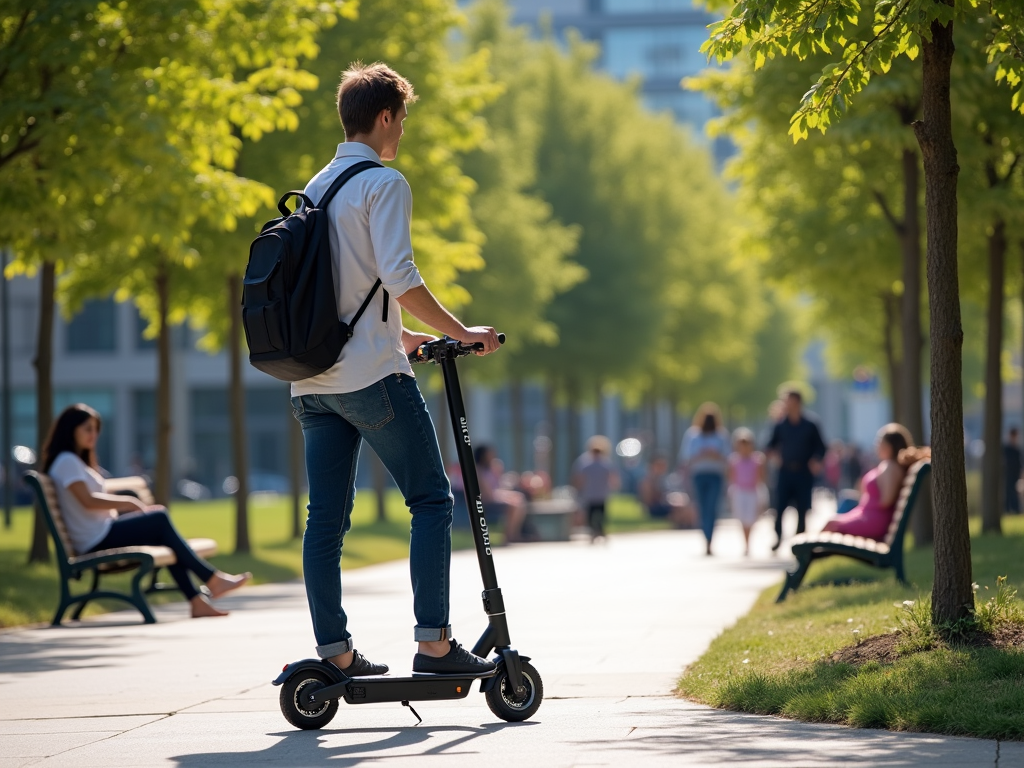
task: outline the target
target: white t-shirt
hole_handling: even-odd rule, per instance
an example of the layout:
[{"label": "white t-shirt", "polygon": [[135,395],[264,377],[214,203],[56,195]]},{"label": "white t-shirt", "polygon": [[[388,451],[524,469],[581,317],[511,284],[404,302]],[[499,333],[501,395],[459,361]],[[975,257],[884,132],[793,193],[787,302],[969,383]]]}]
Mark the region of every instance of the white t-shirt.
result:
[{"label": "white t-shirt", "polygon": [[75,482],[83,481],[90,493],[103,493],[104,483],[102,476],[83,461],[80,457],[68,451],[59,454],[50,467],[48,474],[54,483],[66,529],[77,554],[86,553],[98,544],[106,536],[117,513],[115,509],[105,510],[86,510],[68,488]]},{"label": "white t-shirt", "polygon": [[[412,193],[408,183],[400,172],[392,168],[371,168],[355,176],[344,185],[326,208],[330,217],[329,240],[335,267],[334,272],[339,318],[349,323],[379,277],[390,298],[387,323],[382,322],[383,292],[379,287],[356,326],[336,365],[321,374],[291,384],[291,396],[355,392],[368,387],[392,374],[414,375],[402,345],[402,313],[396,298],[424,283],[414,262],[411,240]],[[335,158],[306,185],[305,192],[316,204],[344,169],[366,160],[381,162],[376,153],[366,145],[356,141],[340,144]]]}]

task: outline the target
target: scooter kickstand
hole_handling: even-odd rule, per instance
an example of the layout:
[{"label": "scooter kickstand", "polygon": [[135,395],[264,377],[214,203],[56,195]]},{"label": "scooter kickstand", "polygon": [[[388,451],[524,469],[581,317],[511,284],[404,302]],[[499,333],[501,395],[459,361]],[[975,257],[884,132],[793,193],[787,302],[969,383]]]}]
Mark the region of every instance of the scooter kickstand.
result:
[{"label": "scooter kickstand", "polygon": [[400,703],[405,707],[406,707],[416,716],[418,721],[417,724],[418,725],[423,722],[422,718],[419,715],[415,709],[413,708],[408,700],[404,700]]}]

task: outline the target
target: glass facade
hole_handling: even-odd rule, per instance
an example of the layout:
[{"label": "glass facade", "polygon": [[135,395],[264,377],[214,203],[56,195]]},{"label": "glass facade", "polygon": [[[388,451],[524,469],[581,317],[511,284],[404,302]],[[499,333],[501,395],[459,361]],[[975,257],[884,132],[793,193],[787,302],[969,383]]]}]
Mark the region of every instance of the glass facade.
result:
[{"label": "glass facade", "polygon": [[[103,423],[97,447],[97,457],[101,466],[110,467],[113,460],[113,428],[117,417],[116,398],[113,390],[102,388],[84,388],[82,389],[57,389],[54,394],[54,420],[69,405],[81,402],[93,408],[100,414]],[[12,393],[12,444],[28,446],[38,453],[42,448],[37,443],[36,425],[37,411],[36,391],[29,389],[14,389]]]},{"label": "glass facade", "polygon": [[106,299],[87,301],[79,313],[75,315],[66,327],[66,348],[69,353],[80,353],[115,352],[117,348],[117,306],[112,297]]},{"label": "glass facade", "polygon": [[[265,490],[287,486],[288,466],[288,419],[292,419],[288,387],[254,387],[246,389],[246,418],[248,434],[249,467],[253,477],[253,490]],[[231,432],[228,389],[219,388],[195,388],[190,393],[192,418],[191,431],[192,451],[195,467],[192,478],[210,488],[215,495],[220,495],[224,479],[234,473],[231,445]]]},{"label": "glass facade", "polygon": [[[707,67],[707,58],[698,50],[707,37],[707,32],[702,26],[669,26],[661,27],[613,28],[604,33],[603,60],[604,68],[615,77],[623,78],[633,75],[642,75],[646,80],[652,78],[677,80],[686,76],[694,75]],[[679,83],[672,83],[677,89]]]},{"label": "glass facade", "polygon": [[639,13],[666,12],[676,12],[693,10],[695,6],[693,0],[601,0],[598,9],[610,14]]}]

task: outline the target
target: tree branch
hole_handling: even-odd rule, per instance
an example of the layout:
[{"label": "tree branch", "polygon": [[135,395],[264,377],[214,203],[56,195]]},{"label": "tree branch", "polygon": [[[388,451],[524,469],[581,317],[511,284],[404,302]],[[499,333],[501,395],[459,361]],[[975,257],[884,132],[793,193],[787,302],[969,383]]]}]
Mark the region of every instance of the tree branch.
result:
[{"label": "tree branch", "polygon": [[2,168],[19,155],[29,151],[39,146],[40,140],[26,141],[28,133],[25,135],[20,137],[18,143],[10,152],[5,155],[0,155],[0,168]]},{"label": "tree branch", "polygon": [[879,190],[875,189],[872,192],[884,215],[895,231],[901,238],[905,232],[905,222],[899,220],[895,217],[887,203],[885,196]]},{"label": "tree branch", "polygon": [[[22,15],[11,39],[4,47],[8,52],[20,36],[26,25],[31,10],[26,9]],[[10,67],[8,62],[0,72],[0,85],[1,87],[9,71]]]},{"label": "tree branch", "polygon": [[848,74],[853,67],[860,59],[864,57],[868,50],[876,43],[893,27],[909,6],[911,0],[905,0],[904,4],[893,15],[883,28],[872,37],[850,60],[824,96],[822,98],[822,103],[830,101],[833,96],[838,93],[839,86],[846,78]]}]

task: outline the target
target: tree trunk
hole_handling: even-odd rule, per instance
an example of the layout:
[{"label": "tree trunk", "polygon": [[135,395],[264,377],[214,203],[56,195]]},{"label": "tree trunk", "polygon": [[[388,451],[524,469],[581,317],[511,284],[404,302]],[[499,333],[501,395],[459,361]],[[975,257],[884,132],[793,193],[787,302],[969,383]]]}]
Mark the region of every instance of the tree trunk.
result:
[{"label": "tree trunk", "polygon": [[558,428],[556,403],[557,379],[551,374],[546,382],[545,393],[545,415],[549,440],[548,461],[548,470],[552,487],[558,485],[559,473]]},{"label": "tree trunk", "polygon": [[386,509],[386,469],[378,455],[372,449],[368,452],[371,466],[372,482],[376,500],[376,516],[377,522],[386,522],[387,518]]},{"label": "tree trunk", "polygon": [[[904,185],[903,225],[901,230],[903,295],[901,302],[901,332],[902,350],[901,373],[901,422],[910,432],[919,445],[925,444],[922,392],[922,376],[923,338],[921,324],[921,298],[922,288],[920,211],[919,207],[920,177],[919,157],[915,150],[908,148],[903,151],[902,162]],[[919,495],[916,511],[910,522],[915,547],[929,546],[933,539],[933,517],[930,491]]]},{"label": "tree trunk", "polygon": [[157,343],[158,357],[156,410],[156,460],[154,486],[154,495],[156,503],[169,506],[171,495],[171,449],[170,440],[172,427],[171,416],[171,330],[168,325],[169,307],[169,276],[165,264],[161,264],[155,280],[157,288],[159,332]]},{"label": "tree trunk", "polygon": [[890,386],[891,406],[894,420],[903,423],[906,414],[902,379],[903,375],[903,365],[896,348],[896,333],[898,325],[897,309],[900,302],[900,298],[891,293],[882,293],[881,298],[883,313],[883,345],[887,364]]},{"label": "tree trunk", "polygon": [[525,471],[527,464],[524,451],[524,437],[525,431],[523,401],[523,393],[522,380],[516,376],[509,382],[509,394],[511,425],[512,454],[511,469],[516,472]]},{"label": "tree trunk", "polygon": [[[41,268],[40,291],[40,311],[36,355],[33,363],[36,371],[37,470],[41,471],[44,458],[44,447],[52,425],[53,415],[52,361],[55,300],[55,264],[50,261],[44,261]],[[48,527],[42,511],[37,504],[35,510],[32,539],[28,558],[30,562],[49,562]]]},{"label": "tree trunk", "polygon": [[931,615],[936,625],[945,625],[970,615],[973,609],[972,572],[968,518],[963,433],[962,353],[963,333],[960,310],[957,253],[957,154],[951,133],[950,73],[954,50],[952,24],[931,23],[932,40],[923,40],[922,93],[922,120],[913,124],[923,157],[926,195],[927,275],[930,314],[932,461],[934,512],[934,580]]},{"label": "tree trunk", "polygon": [[988,238],[989,286],[987,321],[988,325],[985,376],[984,452],[982,471],[982,531],[988,533],[1001,533],[1001,519],[1005,506],[1003,496],[1002,445],[1002,382],[1001,373],[1005,284],[1005,257],[1007,246],[1005,222],[1001,218],[994,221],[992,234]]},{"label": "tree trunk", "polygon": [[239,307],[241,302],[242,280],[241,275],[228,275],[227,280],[228,313],[230,318],[229,356],[230,376],[230,411],[234,473],[237,481],[237,491],[235,495],[236,516],[235,525],[235,553],[247,553],[251,551],[248,515],[249,477],[248,437],[246,419],[246,396],[242,370],[242,344],[243,332]]},{"label": "tree trunk", "polygon": [[289,461],[291,485],[292,527],[292,538],[297,539],[301,537],[304,529],[301,511],[301,499],[304,486],[306,482],[304,458],[304,440],[300,423],[292,415],[289,419]]}]

